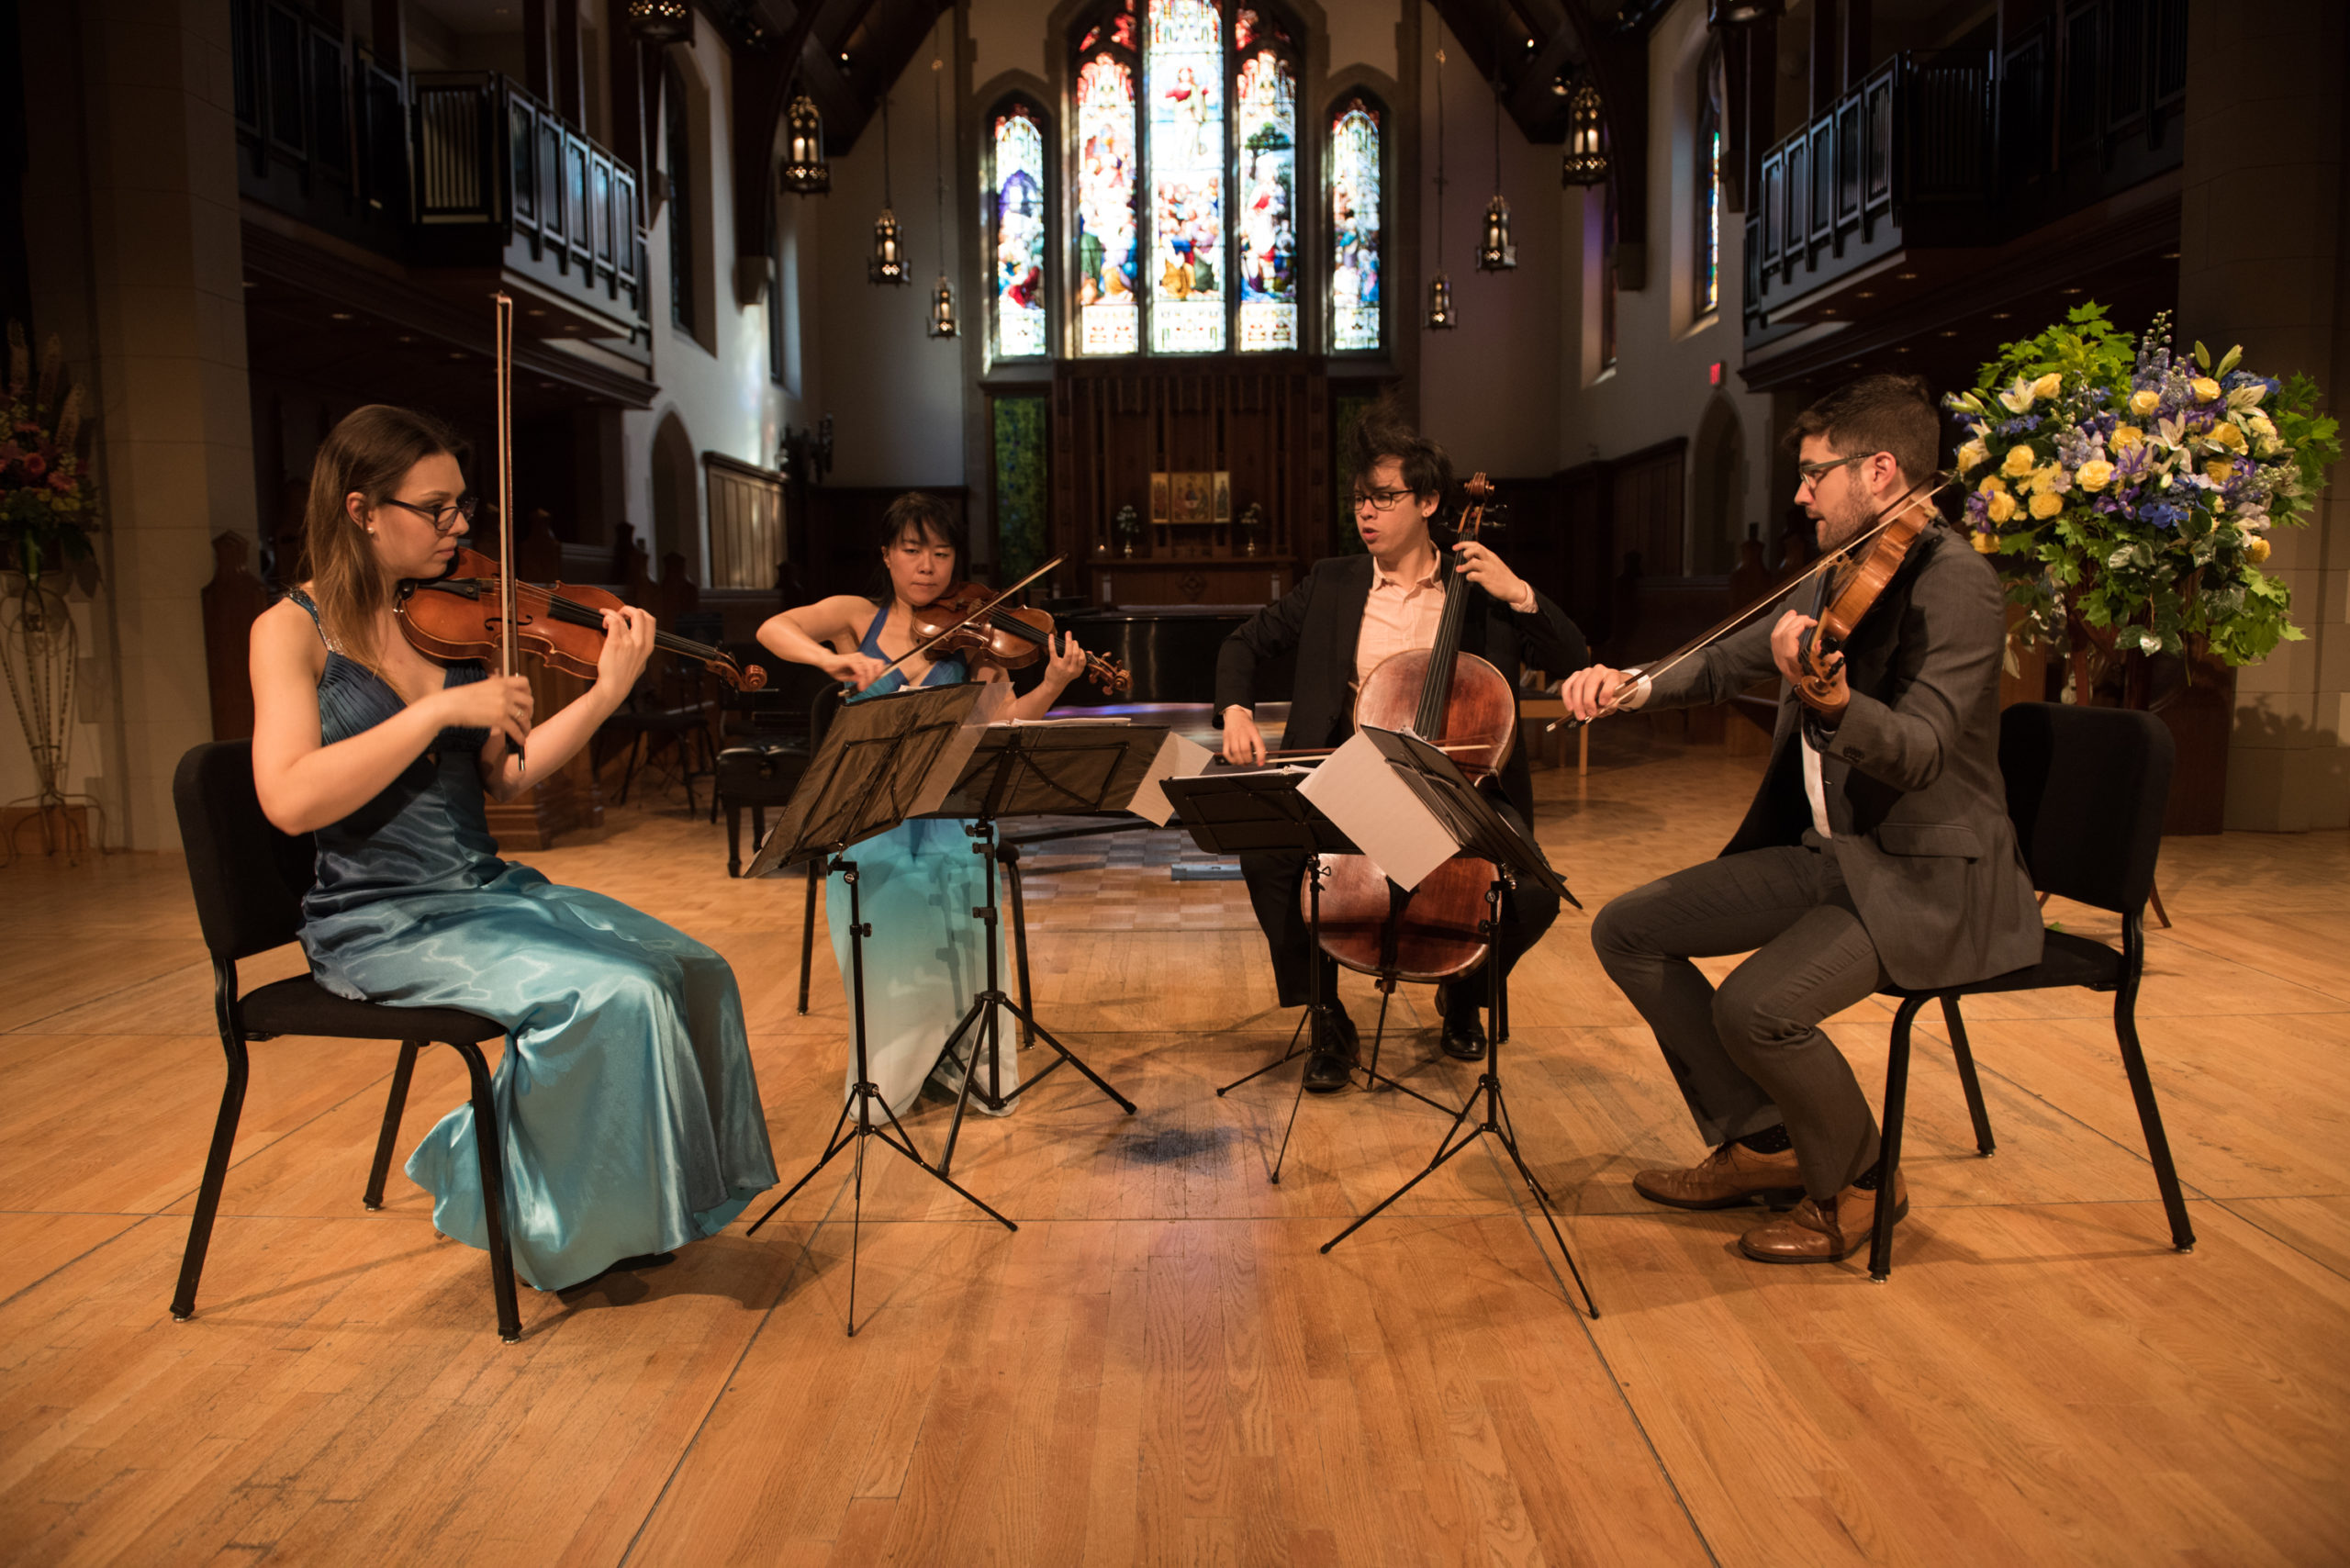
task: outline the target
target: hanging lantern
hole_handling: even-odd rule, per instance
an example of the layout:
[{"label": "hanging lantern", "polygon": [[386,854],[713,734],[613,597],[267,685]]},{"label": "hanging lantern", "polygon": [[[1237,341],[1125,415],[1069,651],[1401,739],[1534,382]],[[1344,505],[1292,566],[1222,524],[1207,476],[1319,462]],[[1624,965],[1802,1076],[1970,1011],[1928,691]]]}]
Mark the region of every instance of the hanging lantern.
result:
[{"label": "hanging lantern", "polygon": [[934,339],[954,338],[958,333],[952,286],[946,276],[942,274],[936,286],[926,329],[928,336]]},{"label": "hanging lantern", "polygon": [[688,0],[626,0],[625,23],[632,35],[643,43],[657,47],[689,40],[692,30],[691,14]]},{"label": "hanging lantern", "polygon": [[1602,100],[1595,86],[1586,79],[1578,84],[1570,97],[1568,143],[1562,164],[1562,185],[1592,187],[1605,183],[1608,175],[1608,158],[1604,146]]},{"label": "hanging lantern", "polygon": [[1438,272],[1431,285],[1430,302],[1426,325],[1431,330],[1457,329],[1459,323],[1453,305],[1451,287],[1446,274]]},{"label": "hanging lantern", "polygon": [[829,193],[830,171],[824,156],[822,123],[815,104],[803,91],[793,96],[786,114],[787,154],[780,171],[780,188],[790,194],[806,195]]},{"label": "hanging lantern", "polygon": [[884,206],[874,226],[872,254],[868,262],[868,280],[876,286],[905,286],[911,284],[910,273],[902,252],[900,226],[894,217],[891,184],[889,104],[885,95],[881,106],[883,141],[885,197]]},{"label": "hanging lantern", "polygon": [[891,210],[885,207],[874,225],[872,254],[868,262],[868,279],[874,285],[902,286],[911,284],[910,272],[902,252],[900,226]]},{"label": "hanging lantern", "polygon": [[1501,191],[1501,144],[1500,127],[1503,83],[1497,69],[1494,79],[1493,118],[1494,190],[1484,213],[1480,244],[1474,263],[1478,270],[1491,273],[1516,270],[1515,244],[1511,241],[1509,207]]},{"label": "hanging lantern", "polygon": [[1515,247],[1510,236],[1510,218],[1508,203],[1497,194],[1490,201],[1484,214],[1482,239],[1475,263],[1479,271],[1493,272],[1514,270],[1516,265]]}]

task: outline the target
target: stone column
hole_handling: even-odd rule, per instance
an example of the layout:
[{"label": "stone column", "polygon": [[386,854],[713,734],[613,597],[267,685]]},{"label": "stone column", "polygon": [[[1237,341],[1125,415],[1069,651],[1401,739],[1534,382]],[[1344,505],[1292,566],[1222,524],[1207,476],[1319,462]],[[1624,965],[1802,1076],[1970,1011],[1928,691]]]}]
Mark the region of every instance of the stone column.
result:
[{"label": "stone column", "polygon": [[97,350],[106,574],[98,606],[113,622],[108,652],[122,777],[111,782],[121,811],[118,841],[134,849],[173,849],[179,843],[169,788],[181,754],[212,734],[199,594],[212,569],[211,537],[225,531],[256,536],[228,6],[210,0],[89,0],[80,9],[89,191],[92,309]]},{"label": "stone column", "polygon": [[[2258,6],[2194,0],[2190,13],[2178,324],[2181,341],[2202,340],[2215,355],[2241,342],[2247,365],[2275,375],[2301,371],[2318,380],[2337,417],[2350,408],[2350,284],[2343,237],[2350,208],[2344,82],[2350,79],[2350,15],[2334,0],[2282,0]],[[2293,618],[2308,635],[2241,673],[2229,756],[2227,827],[2293,832],[2350,824],[2350,628],[2344,584],[2350,581],[2350,503],[2340,467],[2307,528],[2275,531],[2269,568],[2290,586]]]}]

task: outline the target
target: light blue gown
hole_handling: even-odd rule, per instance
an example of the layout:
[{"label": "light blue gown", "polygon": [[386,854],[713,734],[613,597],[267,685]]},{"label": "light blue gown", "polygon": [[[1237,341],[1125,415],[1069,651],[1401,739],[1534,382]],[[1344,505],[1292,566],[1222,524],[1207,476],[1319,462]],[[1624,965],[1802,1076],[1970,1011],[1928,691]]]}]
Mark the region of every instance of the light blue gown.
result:
[{"label": "light blue gown", "polygon": [[[315,979],[339,995],[386,1004],[464,1009],[503,1024],[509,1032],[492,1090],[503,1126],[508,1238],[520,1275],[544,1291],[581,1282],[625,1258],[665,1251],[721,1230],[777,1178],[733,970],[711,948],[607,896],[554,884],[535,869],[502,861],[487,828],[477,756],[487,732],[448,729],[366,807],[317,833],[317,881],[304,899],[303,943]],[[473,1110],[465,1103],[442,1117],[408,1160],[407,1174],[433,1194],[435,1227],[469,1246],[487,1249]],[[323,742],[332,745],[396,715],[399,696],[367,667],[331,649],[318,689]],[[448,666],[448,686],[484,679],[479,663]]]},{"label": "light blue gown", "polygon": [[[961,1063],[941,1056],[947,1036],[985,981],[983,927],[970,914],[985,899],[985,867],[959,820],[922,817],[849,847],[845,857],[859,868],[859,913],[874,933],[864,944],[867,1060],[875,1083],[894,1113],[909,1113],[929,1078],[949,1095],[961,1090]],[[827,881],[826,915],[835,958],[845,984],[850,974],[849,894],[844,878],[834,873]],[[951,686],[969,678],[964,660],[952,656],[931,666],[921,685]],[[1002,1042],[1000,1088],[1006,1092],[1017,1084],[1016,1029],[1007,1028]],[[848,700],[853,702],[897,691],[906,684],[901,671],[894,670]],[[889,610],[885,605],[869,626],[858,651],[885,660],[878,638]],[[855,1082],[854,1041],[844,1085]]]}]

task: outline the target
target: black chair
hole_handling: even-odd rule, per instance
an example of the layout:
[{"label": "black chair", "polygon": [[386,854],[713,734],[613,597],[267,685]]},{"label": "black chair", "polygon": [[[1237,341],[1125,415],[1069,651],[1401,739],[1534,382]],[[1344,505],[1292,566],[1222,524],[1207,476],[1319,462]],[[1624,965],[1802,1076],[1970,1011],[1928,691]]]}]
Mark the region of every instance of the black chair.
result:
[{"label": "black chair", "polygon": [[297,939],[302,897],[314,881],[315,852],[310,836],[285,834],[265,818],[255,796],[249,741],[200,745],[184,756],[173,779],[173,796],[200,924],[215,970],[217,1020],[227,1061],[227,1079],[171,1311],[175,1321],[190,1319],[231,1153],[249,1073],[247,1042],[287,1036],[337,1039],[400,1040],[401,1046],[364,1202],[369,1211],[379,1208],[417,1053],[426,1043],[446,1042],[464,1058],[470,1081],[499,1337],[511,1343],[520,1335],[513,1262],[505,1238],[501,1142],[490,1073],[479,1042],[504,1037],[505,1026],[486,1017],[451,1009],[397,1007],[349,1001],[328,991],[307,975],[271,983],[240,995],[236,962]]},{"label": "black chair", "polygon": [[[2174,762],[2174,743],[2161,720],[2144,712],[2031,702],[2010,707],[2001,717],[2000,758],[2009,812],[2034,888],[2121,915],[2121,949],[2064,931],[2047,931],[2042,960],[2035,966],[1942,991],[1886,990],[1901,1000],[1892,1029],[1884,1110],[1881,1191],[1891,1191],[1900,1154],[1913,1020],[1929,1000],[1940,1002],[1981,1154],[1988,1157],[1995,1146],[1959,1005],[1962,996],[2076,986],[2115,993],[2114,1027],[2177,1250],[2190,1251],[2195,1241],[2137,1031],[2134,1010],[2144,965],[2143,913],[2153,882]],[[1882,1282],[1890,1272],[1893,1204],[1879,1203],[1872,1242],[1870,1273]]]}]

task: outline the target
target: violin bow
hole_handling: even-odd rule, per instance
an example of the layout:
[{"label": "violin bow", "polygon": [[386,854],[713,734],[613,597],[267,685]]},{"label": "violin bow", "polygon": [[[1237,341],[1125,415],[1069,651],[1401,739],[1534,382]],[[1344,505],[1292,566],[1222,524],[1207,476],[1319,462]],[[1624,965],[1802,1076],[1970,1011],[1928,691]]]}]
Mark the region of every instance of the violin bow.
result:
[{"label": "violin bow", "polygon": [[498,600],[501,676],[511,678],[519,671],[518,625],[519,605],[513,561],[512,512],[512,421],[511,418],[513,299],[501,289],[493,294],[495,315],[493,358],[494,363],[498,479]]},{"label": "violin bow", "polygon": [[[1956,480],[1955,475],[1939,471],[1919,481],[1894,501],[1870,528],[1854,539],[1827,554],[1794,579],[1739,610],[1664,657],[1652,667],[1638,671],[1608,695],[1608,704],[1597,717],[1616,711],[1613,705],[1632,692],[1643,679],[1650,681],[1740,627],[1774,604],[1782,603],[1797,589],[1841,563],[1852,559],[1854,552],[1870,543],[1915,506],[1929,501]],[[1580,728],[1591,722],[1570,716],[1545,725],[1545,732]]]},{"label": "violin bow", "polygon": [[913,657],[941,640],[1005,603],[1012,596],[1060,565],[1065,558],[1057,556],[968,613],[960,619],[888,662],[873,678],[877,681],[907,659]]}]

